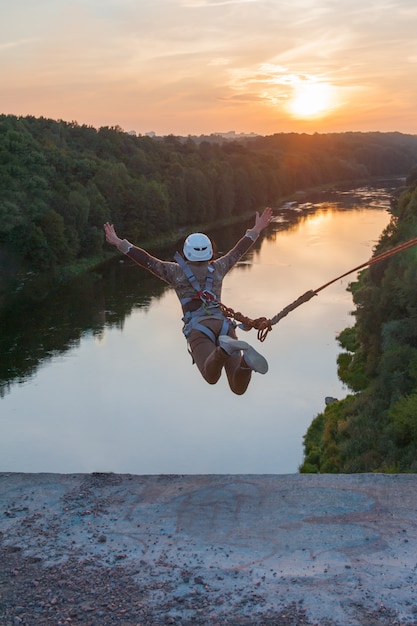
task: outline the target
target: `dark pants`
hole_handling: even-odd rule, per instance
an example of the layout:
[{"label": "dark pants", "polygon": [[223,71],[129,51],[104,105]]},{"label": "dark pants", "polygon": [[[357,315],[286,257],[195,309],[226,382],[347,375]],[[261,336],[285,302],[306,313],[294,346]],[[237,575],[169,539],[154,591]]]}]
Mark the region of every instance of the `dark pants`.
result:
[{"label": "dark pants", "polygon": [[[201,331],[193,329],[188,338],[190,349],[194,360],[204,379],[210,384],[216,384],[220,377],[224,366],[231,390],[238,395],[244,394],[249,384],[251,378],[252,370],[245,365],[241,356],[234,357],[227,354],[218,346],[217,347],[208,336]],[[203,320],[201,323],[212,331],[217,338],[221,330],[222,324],[222,319]],[[230,327],[228,334],[232,337],[236,338],[236,334],[233,327]]]}]

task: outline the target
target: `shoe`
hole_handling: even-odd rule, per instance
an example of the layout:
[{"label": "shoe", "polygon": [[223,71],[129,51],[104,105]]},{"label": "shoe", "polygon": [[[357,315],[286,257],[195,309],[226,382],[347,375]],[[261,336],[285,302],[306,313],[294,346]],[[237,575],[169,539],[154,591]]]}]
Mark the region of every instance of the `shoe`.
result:
[{"label": "shoe", "polygon": [[264,374],[268,371],[268,364],[265,358],[252,347],[251,345],[244,341],[236,339],[227,335],[222,335],[217,339],[220,346],[225,352],[231,356],[239,356],[242,350],[243,352],[243,357],[246,364],[250,369],[259,373]]}]

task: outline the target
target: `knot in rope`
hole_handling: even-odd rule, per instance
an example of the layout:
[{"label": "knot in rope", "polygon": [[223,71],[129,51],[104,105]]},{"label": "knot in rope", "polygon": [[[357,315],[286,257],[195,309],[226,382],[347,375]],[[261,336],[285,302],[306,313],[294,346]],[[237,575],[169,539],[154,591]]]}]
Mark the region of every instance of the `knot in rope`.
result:
[{"label": "knot in rope", "polygon": [[257,319],[252,319],[244,315],[240,312],[236,312],[231,308],[221,303],[220,302],[219,307],[223,315],[234,319],[241,323],[245,331],[248,331],[253,328],[258,331],[257,335],[258,339],[262,342],[265,340],[268,333],[272,329],[271,320],[265,317],[255,318]]}]

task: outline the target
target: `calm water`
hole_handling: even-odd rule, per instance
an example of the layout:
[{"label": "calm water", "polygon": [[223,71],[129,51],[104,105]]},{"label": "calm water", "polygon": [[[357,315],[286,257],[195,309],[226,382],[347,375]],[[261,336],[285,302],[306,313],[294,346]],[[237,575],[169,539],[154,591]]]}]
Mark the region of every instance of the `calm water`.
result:
[{"label": "calm water", "polygon": [[[79,472],[106,471],[141,474],[192,473],[295,473],[302,459],[302,439],[312,419],[323,410],[325,396],[344,397],[348,392],[337,378],[336,360],[339,348],[335,337],[342,329],[353,324],[351,295],[345,290],[356,274],[336,282],[277,324],[264,343],[258,342],[255,331],[237,333],[266,355],[270,370],[264,377],[255,373],[246,395],[239,397],[230,392],[224,377],[213,387],[204,382],[189,356],[181,330],[180,308],[174,293],[154,277],[120,258],[62,288],[53,290],[46,284],[28,282],[7,299],[1,313],[2,341],[0,419],[0,471],[47,472]],[[222,302],[252,317],[273,316],[296,298],[369,259],[377,239],[388,222],[389,195],[394,183],[378,188],[363,188],[276,210],[275,221],[255,247],[225,279]],[[220,251],[225,250],[244,232],[246,224],[212,233]],[[174,250],[163,250],[157,254],[171,259]]]}]

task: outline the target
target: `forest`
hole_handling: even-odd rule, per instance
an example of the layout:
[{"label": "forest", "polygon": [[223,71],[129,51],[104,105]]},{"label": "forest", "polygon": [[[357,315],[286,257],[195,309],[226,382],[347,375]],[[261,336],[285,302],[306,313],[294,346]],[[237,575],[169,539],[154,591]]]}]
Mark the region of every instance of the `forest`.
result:
[{"label": "forest", "polygon": [[[216,137],[160,137],[134,136],[118,128],[96,128],[58,120],[0,115],[0,293],[5,274],[35,273],[41,278],[80,263],[89,267],[103,260],[108,252],[101,227],[106,220],[113,222],[120,234],[141,245],[162,240],[170,241],[199,224],[218,224],[225,220],[240,220],[264,205],[277,206],[297,191],[346,184],[351,186],[371,179],[407,175],[406,186],[391,202],[391,220],[374,250],[377,255],[417,235],[417,136],[397,133],[284,134],[227,141]],[[350,391],[345,399],[331,403],[314,419],[304,438],[304,458],[300,472],[417,472],[417,246],[362,271],[350,287],[355,307],[353,326],[345,329],[338,338],[342,351],[338,359],[338,375]],[[47,356],[76,342],[83,328],[102,324],[99,304],[103,298],[95,273],[87,273],[79,278],[85,282],[85,298],[97,303],[94,319],[83,319],[86,314],[67,284],[67,316],[73,321],[62,329],[62,337],[51,336],[52,320],[57,314],[48,298],[48,281],[41,290],[37,281],[30,299],[22,298],[20,317],[26,317],[25,331],[13,331],[20,292],[14,288],[12,302],[3,312],[2,325],[10,331],[3,336],[2,353],[10,355],[11,369],[3,362],[1,377],[6,389],[11,380],[26,376]],[[107,293],[116,320],[124,318],[120,298]],[[120,280],[108,284],[110,291]],[[39,322],[46,332],[39,332]]]},{"label": "forest", "polygon": [[[338,375],[350,391],[345,399],[331,403],[313,421],[304,438],[304,459],[300,472],[341,473],[370,472],[400,473],[417,471],[417,249],[415,246],[365,269],[350,286],[355,306],[355,324],[341,332],[338,340],[343,351],[338,358]],[[374,254],[380,254],[417,236],[417,168],[413,167],[407,178],[407,185],[400,195],[392,200],[390,223],[379,239]]]},{"label": "forest", "polygon": [[135,136],[117,127],[96,128],[71,122],[26,116],[0,115],[0,270],[13,274],[19,271],[42,272],[102,260],[107,252],[102,229],[104,221],[111,221],[122,235],[140,245],[159,240],[177,237],[186,229],[202,224],[216,224],[226,220],[236,220],[267,205],[274,206],[298,190],[344,182],[353,183],[371,178],[406,174],[417,162],[417,136],[395,133],[287,134],[241,138],[235,141],[222,141],[217,137],[159,137]]}]

